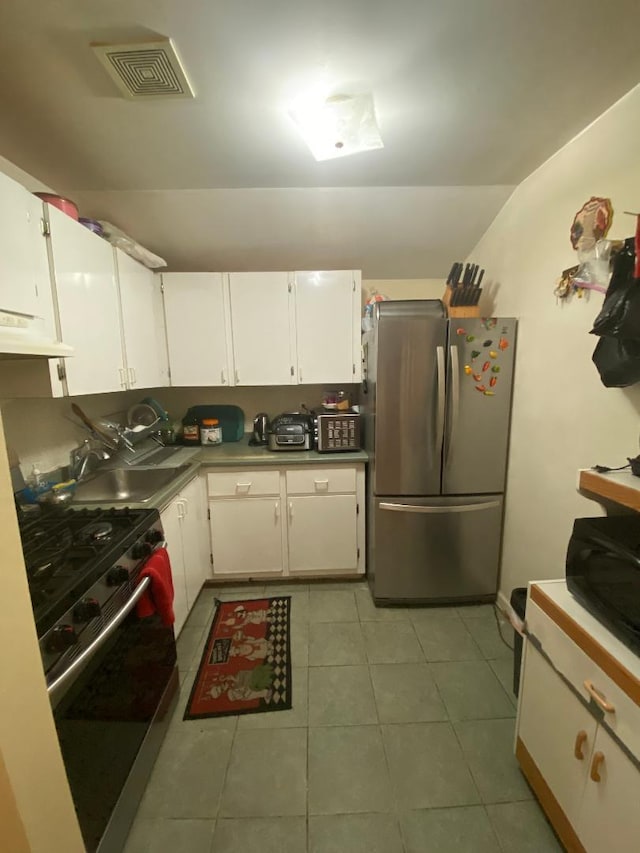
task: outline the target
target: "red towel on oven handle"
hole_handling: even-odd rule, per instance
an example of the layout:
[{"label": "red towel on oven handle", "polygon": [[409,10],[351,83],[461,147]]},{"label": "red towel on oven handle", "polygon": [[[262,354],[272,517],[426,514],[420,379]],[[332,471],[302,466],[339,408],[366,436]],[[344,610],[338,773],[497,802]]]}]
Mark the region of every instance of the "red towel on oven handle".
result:
[{"label": "red towel on oven handle", "polygon": [[138,602],[136,611],[138,618],[144,618],[158,613],[165,625],[172,625],[175,621],[173,608],[174,592],[170,560],[166,548],[159,548],[151,555],[140,572],[139,581],[149,576],[150,583]]}]

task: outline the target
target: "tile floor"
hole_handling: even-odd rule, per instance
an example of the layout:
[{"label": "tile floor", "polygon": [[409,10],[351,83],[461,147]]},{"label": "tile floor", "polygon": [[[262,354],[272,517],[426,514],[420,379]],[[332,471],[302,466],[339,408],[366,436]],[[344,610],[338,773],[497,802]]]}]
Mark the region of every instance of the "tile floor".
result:
[{"label": "tile floor", "polygon": [[289,711],[184,722],[181,718],[213,615],[214,595],[231,599],[264,594],[265,586],[226,588],[224,594],[204,589],[178,642],[181,696],[126,847],[126,853],[428,853],[542,853],[562,850],[519,771],[512,753],[516,703],[511,692],[512,654],[500,639],[491,606],[427,609],[375,609],[365,583],[302,586],[268,586],[269,592],[292,594],[293,709]]}]

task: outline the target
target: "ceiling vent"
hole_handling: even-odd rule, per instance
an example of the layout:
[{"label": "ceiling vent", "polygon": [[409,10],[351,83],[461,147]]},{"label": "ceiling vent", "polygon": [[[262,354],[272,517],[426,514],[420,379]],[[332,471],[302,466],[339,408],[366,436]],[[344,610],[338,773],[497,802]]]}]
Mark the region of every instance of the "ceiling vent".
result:
[{"label": "ceiling vent", "polygon": [[91,46],[96,55],[124,96],[129,99],[193,98],[194,94],[171,39],[131,44],[113,44],[93,43]]}]

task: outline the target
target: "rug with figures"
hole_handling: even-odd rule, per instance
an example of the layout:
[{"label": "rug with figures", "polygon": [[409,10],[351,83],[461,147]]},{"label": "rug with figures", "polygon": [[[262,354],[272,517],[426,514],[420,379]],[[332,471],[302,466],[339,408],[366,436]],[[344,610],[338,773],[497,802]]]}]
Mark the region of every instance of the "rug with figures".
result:
[{"label": "rug with figures", "polygon": [[257,599],[217,602],[216,611],[184,715],[185,720],[199,718],[286,710],[292,707],[290,636],[291,596],[277,596]]}]

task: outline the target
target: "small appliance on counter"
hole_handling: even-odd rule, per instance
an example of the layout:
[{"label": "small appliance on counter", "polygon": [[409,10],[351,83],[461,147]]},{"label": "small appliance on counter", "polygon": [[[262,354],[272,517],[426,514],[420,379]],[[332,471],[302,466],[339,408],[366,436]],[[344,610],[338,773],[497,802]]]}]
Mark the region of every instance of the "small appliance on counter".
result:
[{"label": "small appliance on counter", "polygon": [[253,428],[252,435],[249,441],[250,446],[266,446],[268,442],[269,419],[267,413],[262,412],[255,415],[253,423]]},{"label": "small appliance on counter", "polygon": [[311,450],[313,443],[312,420],[311,415],[298,412],[283,413],[274,418],[270,423],[268,431],[268,449],[273,451],[302,450]]},{"label": "small appliance on counter", "polygon": [[612,516],[575,519],[566,557],[566,573],[567,587],[575,599],[599,621],[636,653],[640,655],[640,522],[635,514],[631,516]]},{"label": "small appliance on counter", "polygon": [[314,431],[314,444],[317,451],[321,453],[353,451],[361,448],[361,415],[353,410],[343,411],[322,407],[313,411],[312,415]]}]

